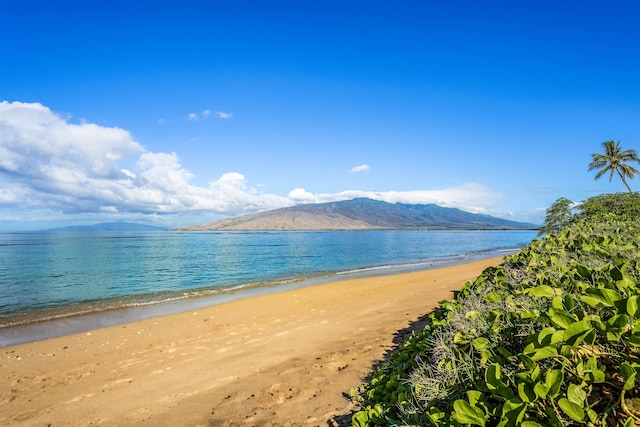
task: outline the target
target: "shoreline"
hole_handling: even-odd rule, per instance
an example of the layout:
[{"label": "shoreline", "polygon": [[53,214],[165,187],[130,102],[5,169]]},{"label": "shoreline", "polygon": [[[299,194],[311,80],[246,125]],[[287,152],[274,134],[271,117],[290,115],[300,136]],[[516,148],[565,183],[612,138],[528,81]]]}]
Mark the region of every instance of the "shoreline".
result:
[{"label": "shoreline", "polygon": [[340,420],[350,419],[353,404],[341,395],[360,385],[371,367],[394,347],[394,338],[419,324],[421,318],[469,280],[476,279],[485,268],[499,264],[504,257],[493,257],[445,267],[399,274],[349,279],[246,298],[212,306],[35,342],[6,346],[0,350],[4,389],[0,391],[0,425],[129,425],[146,422],[152,425],[281,426],[341,426]]},{"label": "shoreline", "polygon": [[175,296],[167,299],[119,305],[118,300],[93,302],[100,308],[94,308],[89,304],[79,304],[75,310],[69,310],[68,306],[37,311],[45,314],[32,320],[11,321],[30,313],[19,313],[3,319],[9,325],[0,325],[0,349],[6,346],[43,340],[137,321],[199,309],[266,294],[285,292],[296,289],[358,278],[368,278],[441,268],[483,259],[515,253],[518,249],[496,249],[469,254],[452,255],[416,264],[409,264],[367,267],[355,270],[338,272],[305,278],[295,278],[279,282],[247,285],[218,291],[214,290],[201,294],[197,291],[192,295]]}]

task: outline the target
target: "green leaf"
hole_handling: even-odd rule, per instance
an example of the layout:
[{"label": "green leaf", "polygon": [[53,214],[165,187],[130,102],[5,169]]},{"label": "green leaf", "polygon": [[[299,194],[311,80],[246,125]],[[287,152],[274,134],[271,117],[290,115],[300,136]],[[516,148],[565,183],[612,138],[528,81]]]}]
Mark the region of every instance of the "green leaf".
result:
[{"label": "green leaf", "polygon": [[564,413],[572,419],[579,422],[583,420],[585,416],[585,413],[583,407],[565,398],[561,398],[558,402],[558,404]]},{"label": "green leaf", "polygon": [[487,368],[485,372],[485,381],[487,385],[490,390],[498,389],[500,387],[505,385],[501,380],[501,375],[500,364],[494,363]]},{"label": "green leaf", "polygon": [[551,319],[555,324],[565,329],[578,320],[576,316],[563,309],[560,309],[552,307],[548,311]]},{"label": "green leaf", "polygon": [[590,269],[583,265],[579,264],[575,266],[576,270],[581,277],[585,279],[591,279],[592,277],[592,273]]},{"label": "green leaf", "polygon": [[472,342],[473,347],[477,349],[476,350],[480,351],[484,350],[489,347],[490,342],[487,338],[483,337],[479,337],[475,339]]},{"label": "green leaf", "polygon": [[626,363],[622,363],[620,369],[620,373],[625,379],[625,383],[622,390],[628,391],[634,388],[635,380],[637,373],[636,369],[632,366]]},{"label": "green leaf", "polygon": [[623,387],[624,392],[625,391],[628,391],[634,389],[635,385],[636,373],[635,373],[628,378],[627,378]]},{"label": "green leaf", "polygon": [[627,302],[626,309],[627,314],[634,318],[638,318],[640,314],[640,306],[639,299],[640,301],[640,296],[636,295],[632,295],[634,296],[629,297]]},{"label": "green leaf", "polygon": [[552,307],[557,309],[561,309],[564,310],[564,304],[563,299],[559,296],[557,296],[552,299]]},{"label": "green leaf", "polygon": [[466,392],[468,400],[471,406],[477,406],[477,403],[483,401],[484,396],[483,393],[477,390],[469,390]]},{"label": "green leaf", "polygon": [[623,276],[622,269],[626,268],[622,264],[621,266],[617,266],[610,269],[609,273],[613,279],[617,281],[622,280]]},{"label": "green leaf", "polygon": [[551,344],[553,335],[556,331],[557,330],[551,327],[546,327],[544,328],[538,332],[536,341],[542,346],[545,346]]},{"label": "green leaf", "polygon": [[591,324],[585,320],[571,323],[564,332],[563,338],[566,343],[575,347],[579,345],[583,340],[587,333],[592,330]]},{"label": "green leaf", "polygon": [[454,335],[453,342],[453,343],[458,345],[467,344],[470,342],[469,339],[466,338],[462,332],[458,332]]},{"label": "green leaf", "polygon": [[625,330],[630,324],[629,317],[625,314],[619,314],[614,316],[605,322],[607,327],[607,331],[612,331],[612,332]]},{"label": "green leaf", "polygon": [[533,390],[537,397],[545,400],[549,392],[549,388],[547,384],[545,383],[539,382],[534,385],[534,386]]},{"label": "green leaf", "polygon": [[527,370],[533,370],[537,365],[531,358],[525,354],[521,354],[517,356],[522,360],[522,361],[524,365]]},{"label": "green leaf", "polygon": [[627,343],[635,347],[640,347],[640,335],[635,335],[635,334],[628,337]]},{"label": "green leaf", "polygon": [[582,405],[586,397],[586,392],[578,385],[572,383],[568,385],[567,398],[574,403]]},{"label": "green leaf", "polygon": [[552,336],[550,344],[553,345],[561,343],[565,341],[564,334],[564,330],[559,330],[555,332],[554,332]]},{"label": "green leaf", "polygon": [[500,293],[496,291],[491,291],[486,294],[484,298],[489,302],[495,303],[498,302],[503,301],[503,295]]},{"label": "green leaf", "polygon": [[521,400],[526,403],[531,403],[537,400],[537,396],[532,387],[528,384],[524,382],[520,382],[518,385],[518,394]]},{"label": "green leaf", "polygon": [[446,413],[435,406],[431,406],[426,414],[427,416],[434,425],[438,425],[445,419],[447,414]]},{"label": "green leaf", "polygon": [[530,379],[535,382],[539,380],[541,371],[539,365],[536,365],[530,372]]},{"label": "green leaf", "polygon": [[515,427],[520,425],[525,414],[526,406],[523,402],[518,399],[514,398],[509,400],[503,404],[501,420],[497,427]]},{"label": "green leaf", "polygon": [[547,371],[546,376],[545,383],[548,387],[549,391],[549,396],[553,398],[558,395],[562,386],[564,379],[564,374],[562,370],[553,369]]},{"label": "green leaf", "polygon": [[359,427],[365,427],[369,426],[369,420],[368,412],[363,410],[363,411],[356,412],[352,417],[352,425]]},{"label": "green leaf", "polygon": [[595,356],[587,360],[586,369],[584,375],[590,383],[603,383],[605,379],[604,371],[598,370],[598,362]]},{"label": "green leaf", "polygon": [[569,311],[573,310],[575,305],[574,300],[571,294],[566,294],[564,297],[564,302],[563,300],[564,306],[564,308]]},{"label": "green leaf", "polygon": [[534,421],[525,421],[521,423],[521,426],[524,427],[544,427],[543,425],[538,423]]},{"label": "green leaf", "polygon": [[530,355],[531,360],[536,361],[558,356],[558,352],[556,348],[551,346],[547,346],[536,350],[533,354]]},{"label": "green leaf", "polygon": [[465,315],[465,319],[475,319],[479,318],[482,314],[480,311],[476,310],[469,310]]},{"label": "green leaf", "polygon": [[520,318],[524,320],[529,319],[536,319],[540,317],[540,311],[536,309],[531,309],[523,311],[520,314]]},{"label": "green leaf", "polygon": [[[597,368],[597,366],[593,366],[589,363],[588,362],[587,367],[589,370],[585,372],[585,375],[589,382],[594,383],[602,383],[606,380],[605,372]],[[593,359],[595,362],[595,356]]]},{"label": "green leaf", "polygon": [[611,289],[601,288],[592,288],[585,289],[587,295],[580,297],[584,302],[594,307],[602,306],[607,307],[613,307],[615,304],[615,302],[621,299],[620,295],[615,291]]},{"label": "green leaf", "polygon": [[469,403],[464,400],[460,399],[454,402],[453,407],[455,412],[452,418],[462,424],[469,424],[483,426],[485,425],[486,420],[484,412],[479,408],[471,406]]},{"label": "green leaf", "polygon": [[597,424],[599,418],[598,413],[589,407],[587,407],[586,410],[587,416],[593,425]]},{"label": "green leaf", "polygon": [[632,276],[627,275],[623,275],[622,279],[617,281],[616,283],[619,287],[624,288],[635,288],[638,284],[636,279]]},{"label": "green leaf", "polygon": [[556,296],[555,291],[551,286],[545,285],[540,285],[533,288],[526,289],[523,293],[524,293],[537,298],[544,297],[552,298]]}]

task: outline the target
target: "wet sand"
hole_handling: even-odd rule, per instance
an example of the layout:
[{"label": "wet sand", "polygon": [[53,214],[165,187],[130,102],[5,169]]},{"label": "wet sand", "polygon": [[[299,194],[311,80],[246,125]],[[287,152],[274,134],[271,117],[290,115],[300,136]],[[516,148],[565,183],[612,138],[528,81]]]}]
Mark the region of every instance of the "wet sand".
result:
[{"label": "wet sand", "polygon": [[345,425],[355,407],[342,395],[361,383],[373,365],[394,347],[394,339],[418,325],[420,318],[467,281],[475,278],[487,267],[499,264],[503,258],[497,257],[449,267],[394,275],[347,280],[254,297],[214,306],[36,342],[0,348],[0,425],[33,426],[139,425],[168,426],[326,426]]}]

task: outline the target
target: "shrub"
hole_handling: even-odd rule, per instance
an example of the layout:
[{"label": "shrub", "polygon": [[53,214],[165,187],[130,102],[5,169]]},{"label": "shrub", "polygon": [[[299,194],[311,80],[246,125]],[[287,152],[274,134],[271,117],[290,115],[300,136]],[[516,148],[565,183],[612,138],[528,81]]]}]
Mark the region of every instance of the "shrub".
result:
[{"label": "shrub", "polygon": [[487,269],[475,280],[465,284],[452,300],[440,302],[440,307],[430,314],[431,323],[422,331],[413,335],[371,376],[371,380],[351,393],[363,409],[353,416],[353,425],[515,426],[616,425],[633,426],[634,420],[640,423],[640,320],[640,228],[635,220],[625,220],[623,215],[582,218],[561,231],[535,241],[518,253],[506,258],[501,265]]}]

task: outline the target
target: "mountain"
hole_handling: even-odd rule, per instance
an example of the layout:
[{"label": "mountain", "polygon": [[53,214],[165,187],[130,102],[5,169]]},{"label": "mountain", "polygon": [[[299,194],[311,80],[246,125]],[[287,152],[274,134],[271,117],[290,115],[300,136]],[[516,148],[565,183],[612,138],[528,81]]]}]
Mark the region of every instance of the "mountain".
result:
[{"label": "mountain", "polygon": [[353,200],[315,204],[305,204],[222,220],[200,225],[180,227],[175,230],[184,231],[231,230],[253,231],[260,230],[268,231],[297,230],[353,230],[376,229],[517,229],[538,229],[537,225],[511,221],[491,216],[471,213],[454,208],[447,208],[432,204],[395,204],[364,198],[358,198]]},{"label": "mountain", "polygon": [[167,229],[146,225],[123,222],[111,222],[109,223],[102,223],[90,225],[72,226],[42,230],[49,232],[56,231],[54,232],[67,231],[164,231]]}]

